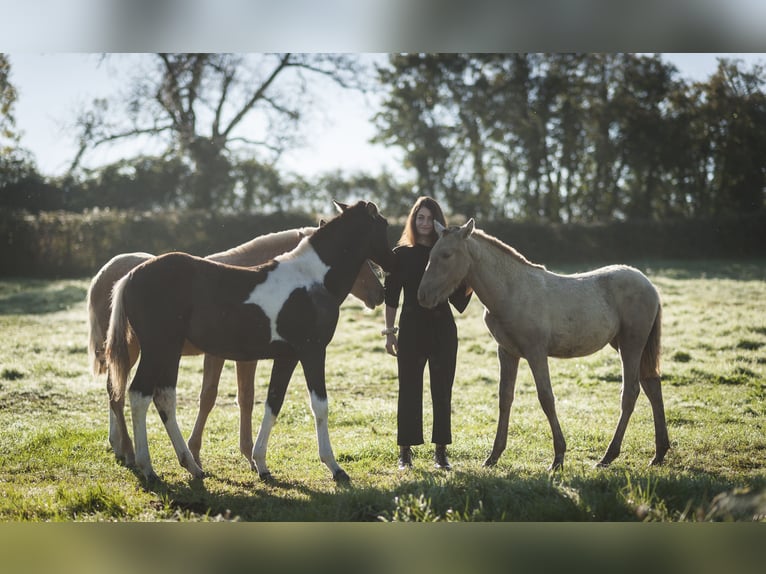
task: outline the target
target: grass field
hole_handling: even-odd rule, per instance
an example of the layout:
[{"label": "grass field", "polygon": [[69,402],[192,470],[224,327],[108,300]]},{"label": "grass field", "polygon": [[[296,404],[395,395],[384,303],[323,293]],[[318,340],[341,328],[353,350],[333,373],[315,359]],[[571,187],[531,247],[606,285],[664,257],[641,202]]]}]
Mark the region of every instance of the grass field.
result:
[{"label": "grass field", "polygon": [[[88,280],[0,280],[0,493],[0,521],[154,521],[159,520],[328,521],[650,521],[764,520],[766,509],[766,260],[739,262],[653,262],[640,265],[660,289],[664,305],[663,344],[663,389],[672,448],[663,467],[647,467],[655,446],[649,402],[642,393],[627,431],[621,455],[609,469],[593,468],[609,442],[619,414],[620,368],[618,355],[609,347],[587,358],[550,361],[559,417],[569,446],[563,471],[550,475],[546,470],[553,457],[550,429],[538,403],[529,369],[522,360],[511,418],[508,448],[494,469],[481,467],[495,437],[497,370],[495,346],[481,320],[483,307],[476,298],[457,320],[460,338],[457,376],[453,394],[452,473],[433,470],[430,445],[415,447],[415,469],[403,473],[396,469],[395,418],[397,389],[395,360],[385,354],[379,332],[383,325],[382,307],[371,313],[350,297],[344,304],[336,335],[328,350],[327,376],[330,405],[330,434],[337,459],[351,477],[350,485],[336,485],[318,457],[314,426],[300,367],[294,377],[269,446],[268,460],[276,481],[263,484],[238,452],[238,414],[233,362],[225,366],[217,404],[209,420],[201,453],[207,478],[195,481],[180,467],[154,407],[148,417],[150,446],[155,469],[163,479],[159,484],[145,484],[134,471],[118,464],[107,447],[107,403],[103,380],[93,380],[88,370],[85,296]],[[183,358],[178,387],[179,423],[188,436],[196,414],[202,358]],[[255,429],[259,426],[271,362],[263,361],[256,375]],[[426,437],[430,436],[430,408],[426,408]]]}]

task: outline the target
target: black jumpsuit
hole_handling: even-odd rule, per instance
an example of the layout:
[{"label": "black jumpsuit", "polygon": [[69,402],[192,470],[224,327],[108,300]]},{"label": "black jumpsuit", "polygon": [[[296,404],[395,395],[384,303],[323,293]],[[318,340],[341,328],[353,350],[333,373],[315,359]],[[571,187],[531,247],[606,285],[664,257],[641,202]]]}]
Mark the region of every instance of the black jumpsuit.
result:
[{"label": "black jumpsuit", "polygon": [[[395,265],[385,281],[385,304],[397,309],[402,289],[404,294],[399,321],[398,351],[397,356],[399,387],[397,420],[398,426],[397,445],[423,445],[423,380],[425,364],[429,364],[430,384],[433,407],[432,443],[443,445],[451,444],[451,393],[455,375],[457,348],[457,330],[449,304],[445,301],[430,311],[418,304],[417,291],[429,257],[430,247],[417,244],[413,246],[400,246],[394,249]],[[448,299],[461,314],[470,302],[471,294],[465,295],[465,286],[461,285]]]}]

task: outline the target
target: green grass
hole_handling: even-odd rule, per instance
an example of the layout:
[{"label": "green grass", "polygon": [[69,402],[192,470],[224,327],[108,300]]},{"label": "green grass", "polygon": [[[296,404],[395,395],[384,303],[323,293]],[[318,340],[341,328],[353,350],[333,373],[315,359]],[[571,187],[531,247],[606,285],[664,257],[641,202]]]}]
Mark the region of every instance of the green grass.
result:
[{"label": "green grass", "polygon": [[[337,459],[352,478],[350,485],[336,485],[318,458],[314,426],[300,367],[296,372],[269,445],[268,460],[276,481],[263,484],[238,452],[238,413],[233,363],[226,363],[216,407],[209,419],[201,453],[208,477],[196,482],[180,466],[153,406],[148,415],[150,450],[162,483],[148,485],[132,470],[118,464],[107,447],[108,414],[104,380],[93,380],[88,370],[85,296],[88,280],[1,280],[0,285],[0,434],[0,521],[473,521],[656,521],[763,520],[766,512],[766,260],[738,262],[656,262],[640,265],[661,290],[664,304],[663,345],[663,389],[672,448],[663,467],[647,467],[655,446],[649,401],[641,394],[619,457],[608,470],[593,468],[606,448],[619,415],[620,358],[609,347],[587,358],[550,361],[558,414],[569,446],[563,471],[550,475],[546,470],[553,457],[550,429],[539,406],[528,366],[521,361],[507,449],[494,469],[481,466],[494,438],[497,410],[495,344],[481,321],[483,306],[475,299],[457,320],[461,343],[453,399],[452,473],[433,470],[430,445],[415,447],[415,468],[407,473],[396,470],[396,363],[382,348],[383,308],[370,312],[350,297],[344,305],[336,336],[328,349],[327,380],[330,403],[330,434]],[[188,436],[196,416],[202,364],[200,356],[182,359],[178,389],[179,424]],[[256,373],[255,429],[260,422],[271,363],[265,360]],[[430,398],[426,390],[425,434],[430,435]]]}]

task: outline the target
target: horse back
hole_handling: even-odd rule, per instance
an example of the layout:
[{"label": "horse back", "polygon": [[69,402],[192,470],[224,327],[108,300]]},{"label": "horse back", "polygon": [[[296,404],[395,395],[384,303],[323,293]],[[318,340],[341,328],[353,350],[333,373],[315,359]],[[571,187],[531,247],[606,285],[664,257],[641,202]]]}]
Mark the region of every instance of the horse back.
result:
[{"label": "horse back", "polygon": [[[234,360],[252,360],[275,357],[288,353],[298,352],[307,347],[326,346],[332,338],[339,314],[339,303],[319,281],[293,285],[288,282],[266,283],[280,265],[290,266],[291,262],[272,261],[253,269],[235,267],[180,253],[171,253],[154,259],[132,271],[127,301],[129,319],[143,349],[149,340],[160,347],[167,341],[187,341],[201,351]],[[274,308],[263,302],[278,301]]]},{"label": "horse back", "polygon": [[313,234],[316,228],[307,227],[277,232],[261,236],[228,250],[208,255],[206,259],[230,265],[249,267],[258,266],[270,260],[295,248],[303,238]]},{"label": "horse back", "polygon": [[593,272],[598,284],[604,291],[623,319],[636,313],[649,314],[653,317],[659,304],[659,293],[649,279],[639,270],[629,266],[612,266]]},{"label": "horse back", "polygon": [[236,301],[242,302],[258,281],[265,277],[266,271],[247,270],[215,263],[184,253],[169,253],[152,259],[135,268],[131,273],[125,295],[125,303],[129,321],[143,348],[149,339],[160,340],[185,336],[193,314],[206,310],[211,317],[217,316],[226,321],[227,315],[220,310]]}]

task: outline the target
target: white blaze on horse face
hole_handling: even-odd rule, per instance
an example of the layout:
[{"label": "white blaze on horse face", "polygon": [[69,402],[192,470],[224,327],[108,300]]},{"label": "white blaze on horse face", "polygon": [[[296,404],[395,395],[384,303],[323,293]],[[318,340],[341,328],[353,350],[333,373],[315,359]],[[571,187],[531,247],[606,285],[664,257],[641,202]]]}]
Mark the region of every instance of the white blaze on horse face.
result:
[{"label": "white blaze on horse face", "polygon": [[304,238],[298,246],[291,252],[274,258],[279,262],[277,267],[269,272],[266,281],[257,285],[243,303],[258,305],[264,312],[270,321],[271,333],[271,341],[284,340],[277,332],[277,317],[285,302],[295,289],[304,288],[308,289],[315,284],[322,284],[329,267],[319,257],[307,238]]}]

